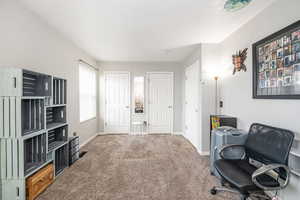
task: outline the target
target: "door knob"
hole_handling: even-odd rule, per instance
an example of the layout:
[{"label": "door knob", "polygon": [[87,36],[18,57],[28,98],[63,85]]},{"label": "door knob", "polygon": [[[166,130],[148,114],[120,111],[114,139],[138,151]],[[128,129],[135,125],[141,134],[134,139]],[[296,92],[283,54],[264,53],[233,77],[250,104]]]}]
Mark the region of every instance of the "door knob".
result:
[{"label": "door knob", "polygon": [[129,108],[129,106],[126,106],[126,108]]},{"label": "door knob", "polygon": [[172,106],[168,106],[168,108],[172,108]]}]

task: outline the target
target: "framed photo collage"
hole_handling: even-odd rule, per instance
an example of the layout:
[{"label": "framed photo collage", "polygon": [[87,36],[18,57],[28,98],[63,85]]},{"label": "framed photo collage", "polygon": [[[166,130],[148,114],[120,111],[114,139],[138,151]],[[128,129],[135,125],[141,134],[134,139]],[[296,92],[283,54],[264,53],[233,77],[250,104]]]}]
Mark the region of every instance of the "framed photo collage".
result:
[{"label": "framed photo collage", "polygon": [[270,99],[300,99],[300,21],[258,42],[253,45],[253,98]]}]

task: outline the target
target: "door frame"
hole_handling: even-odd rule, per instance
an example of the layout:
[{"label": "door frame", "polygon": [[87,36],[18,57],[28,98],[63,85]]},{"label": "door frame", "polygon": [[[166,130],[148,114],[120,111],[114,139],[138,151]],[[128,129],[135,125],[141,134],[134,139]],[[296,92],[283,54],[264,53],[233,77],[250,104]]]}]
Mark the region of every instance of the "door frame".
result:
[{"label": "door frame", "polygon": [[[187,71],[194,67],[198,68],[197,71],[198,75],[197,80],[198,84],[196,86],[197,94],[196,92],[197,97],[197,101],[198,107],[197,105],[198,112],[196,121],[201,122],[196,124],[196,128],[198,133],[200,133],[199,138],[198,145],[199,146],[195,148],[199,151],[201,149],[202,143],[202,133],[201,129],[202,125],[201,116],[202,111],[201,110],[201,76],[200,61],[198,60],[194,61],[194,62],[184,69],[184,110],[184,116],[183,133],[184,137],[188,139],[188,140],[191,139],[187,137],[186,128],[186,114],[187,110],[186,101],[186,86],[187,76],[186,78]],[[192,143],[191,140],[190,142]]]},{"label": "door frame", "polygon": [[127,132],[119,131],[114,132],[109,134],[130,134],[131,130],[132,110],[132,103],[131,98],[132,100],[131,91],[131,73],[128,71],[105,71],[103,72],[104,76],[104,132],[106,133],[110,133],[107,131],[106,120],[107,122],[106,116],[107,118],[106,112],[107,114],[106,105],[106,101],[107,103],[106,96],[106,79],[107,75],[112,74],[119,74],[123,73],[124,74],[128,74],[128,87],[129,94],[128,98],[129,106],[129,128]]},{"label": "door frame", "polygon": [[172,100],[171,104],[172,108],[171,125],[170,125],[171,127],[170,134],[174,134],[174,72],[170,72],[160,71],[162,72],[156,71],[158,72],[146,72],[146,82],[145,87],[146,85],[145,97],[146,101],[145,106],[146,104],[145,112],[146,110],[147,128],[147,133],[150,134],[152,134],[149,131],[149,113],[150,115],[149,108],[149,89],[150,75],[153,74],[167,74],[172,76],[172,86],[171,90],[172,96]]}]

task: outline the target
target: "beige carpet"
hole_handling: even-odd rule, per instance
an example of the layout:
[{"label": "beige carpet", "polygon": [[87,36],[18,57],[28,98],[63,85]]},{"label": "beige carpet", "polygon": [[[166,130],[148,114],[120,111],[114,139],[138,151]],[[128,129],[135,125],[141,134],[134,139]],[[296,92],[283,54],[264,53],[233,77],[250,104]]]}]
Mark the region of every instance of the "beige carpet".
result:
[{"label": "beige carpet", "polygon": [[233,197],[228,194],[221,193],[216,196],[210,195],[209,191],[213,185],[218,184],[216,179],[210,175],[209,168],[209,161],[207,157],[201,157],[189,142],[181,136],[159,135],[138,136],[116,135],[110,135],[106,136],[99,136],[82,149],[88,151],[85,156],[69,168],[37,199],[40,200],[224,200],[239,199],[235,196]]}]

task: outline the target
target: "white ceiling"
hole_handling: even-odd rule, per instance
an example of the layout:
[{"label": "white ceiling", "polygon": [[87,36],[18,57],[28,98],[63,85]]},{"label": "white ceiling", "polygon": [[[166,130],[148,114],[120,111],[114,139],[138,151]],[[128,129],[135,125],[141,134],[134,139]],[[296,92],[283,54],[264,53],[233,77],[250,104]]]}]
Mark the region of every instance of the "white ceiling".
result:
[{"label": "white ceiling", "polygon": [[181,61],[194,50],[196,45],[200,43],[216,43],[221,41],[237,29],[272,3],[275,0],[255,0],[247,7],[237,12],[232,13],[224,11],[223,6],[226,0],[20,0],[31,10],[36,13],[70,39],[78,46],[97,59],[104,61]]}]

